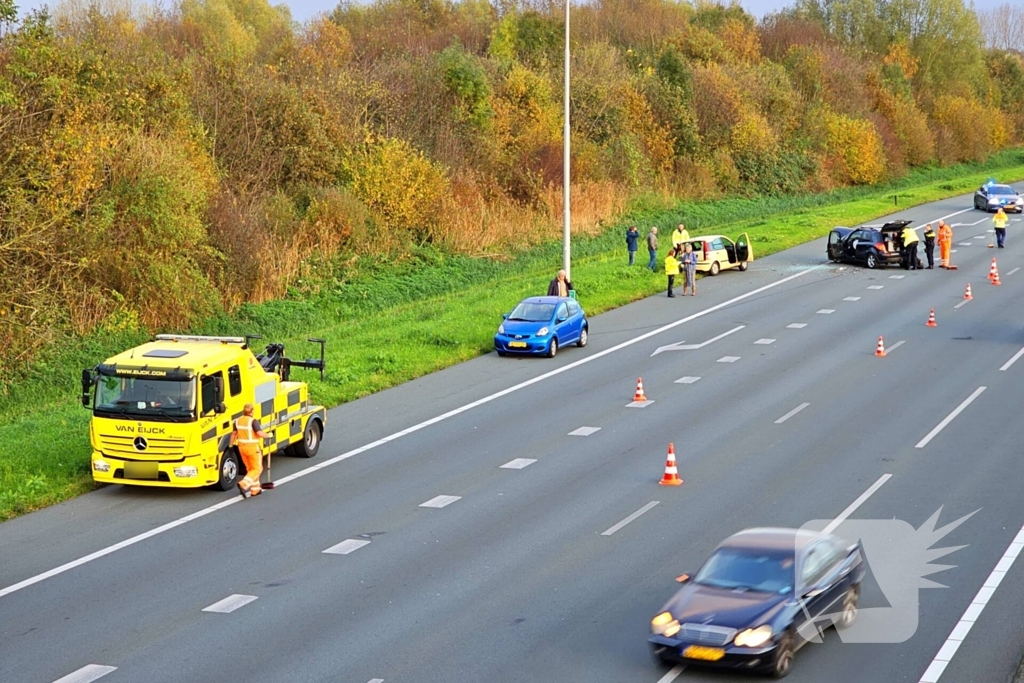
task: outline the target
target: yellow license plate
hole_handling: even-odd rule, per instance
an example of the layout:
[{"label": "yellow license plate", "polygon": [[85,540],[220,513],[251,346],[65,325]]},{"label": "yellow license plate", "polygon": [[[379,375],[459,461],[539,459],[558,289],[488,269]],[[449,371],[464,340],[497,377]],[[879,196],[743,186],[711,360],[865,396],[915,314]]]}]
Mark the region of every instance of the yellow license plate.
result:
[{"label": "yellow license plate", "polygon": [[683,657],[693,659],[708,661],[717,661],[724,657],[725,653],[723,649],[717,648],[712,648],[700,646],[689,646],[683,652]]},{"label": "yellow license plate", "polygon": [[124,468],[124,477],[130,479],[158,479],[159,475],[158,463],[136,462],[126,462]]},{"label": "yellow license plate", "polygon": [[509,347],[514,348],[526,348],[527,346],[527,342],[514,341],[513,342],[509,342]]}]

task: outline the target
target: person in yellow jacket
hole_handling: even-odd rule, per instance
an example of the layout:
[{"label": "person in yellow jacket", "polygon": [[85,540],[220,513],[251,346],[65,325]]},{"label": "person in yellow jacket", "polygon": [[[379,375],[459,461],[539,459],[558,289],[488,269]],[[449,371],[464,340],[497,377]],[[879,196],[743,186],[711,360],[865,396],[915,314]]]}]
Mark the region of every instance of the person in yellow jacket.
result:
[{"label": "person in yellow jacket", "polygon": [[246,471],[246,475],[238,484],[241,494],[245,498],[261,494],[260,478],[262,471],[262,440],[270,437],[263,432],[259,421],[253,418],[254,405],[247,403],[243,409],[243,415],[236,420],[230,441],[230,445],[236,445],[242,458]]},{"label": "person in yellow jacket", "polygon": [[1004,248],[1006,229],[1008,219],[1002,208],[999,208],[993,218],[993,223],[996,235],[996,240],[998,248]]},{"label": "person in yellow jacket", "polygon": [[940,249],[940,267],[949,269],[950,261],[951,246],[953,241],[953,231],[949,225],[940,220],[938,231],[938,241]]},{"label": "person in yellow jacket", "polygon": [[904,251],[905,261],[904,269],[914,270],[918,269],[918,255],[917,255],[919,239],[914,229],[908,226],[904,228],[902,235],[902,242]]},{"label": "person in yellow jacket", "polygon": [[678,253],[678,249],[672,248],[665,260],[665,270],[668,282],[668,288],[667,295],[670,299],[675,297],[673,289],[675,278],[680,272],[680,265],[677,257]]},{"label": "person in yellow jacket", "polygon": [[679,250],[680,254],[682,249],[682,244],[690,239],[689,234],[684,224],[680,223],[675,231],[673,231],[671,238],[673,249]]}]

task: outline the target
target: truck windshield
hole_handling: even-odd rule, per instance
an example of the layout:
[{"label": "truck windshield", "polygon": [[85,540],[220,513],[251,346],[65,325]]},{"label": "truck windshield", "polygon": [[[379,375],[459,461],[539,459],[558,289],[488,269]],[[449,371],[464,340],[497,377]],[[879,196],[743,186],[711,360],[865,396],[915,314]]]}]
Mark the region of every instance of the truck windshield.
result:
[{"label": "truck windshield", "polygon": [[179,380],[157,379],[145,377],[121,377],[101,375],[98,381],[94,409],[104,413],[136,417],[168,417],[172,418],[191,417],[195,407],[195,379]]}]

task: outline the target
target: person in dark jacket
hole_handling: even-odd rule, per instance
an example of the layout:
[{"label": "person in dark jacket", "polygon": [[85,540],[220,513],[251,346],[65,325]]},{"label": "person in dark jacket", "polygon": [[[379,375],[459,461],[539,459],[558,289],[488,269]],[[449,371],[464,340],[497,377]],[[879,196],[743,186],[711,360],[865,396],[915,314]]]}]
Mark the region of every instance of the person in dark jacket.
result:
[{"label": "person in dark jacket", "polygon": [[934,250],[936,242],[936,233],[931,224],[929,223],[926,227],[924,232],[925,244],[925,254],[928,262],[927,269],[933,269],[934,265]]},{"label": "person in dark jacket", "polygon": [[628,251],[628,262],[629,266],[634,266],[635,256],[638,249],[638,232],[636,226],[631,226],[627,229],[625,237]]},{"label": "person in dark jacket", "polygon": [[567,279],[565,270],[559,270],[556,278],[551,281],[547,293],[548,296],[569,297],[569,291],[574,289],[572,283]]},{"label": "person in dark jacket", "polygon": [[650,257],[648,267],[652,272],[656,272],[656,259],[658,247],[657,231],[657,227],[652,227],[647,237],[647,242],[649,254]]}]

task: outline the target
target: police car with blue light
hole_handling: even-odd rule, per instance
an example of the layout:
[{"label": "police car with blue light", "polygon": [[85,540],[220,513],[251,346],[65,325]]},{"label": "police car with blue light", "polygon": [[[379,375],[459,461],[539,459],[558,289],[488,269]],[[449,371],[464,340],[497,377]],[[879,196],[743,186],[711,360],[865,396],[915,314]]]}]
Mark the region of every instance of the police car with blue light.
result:
[{"label": "police car with blue light", "polygon": [[974,193],[974,208],[990,212],[994,212],[1001,208],[1006,212],[1024,213],[1024,200],[1016,190],[1008,185],[995,183],[994,179],[990,179]]}]

